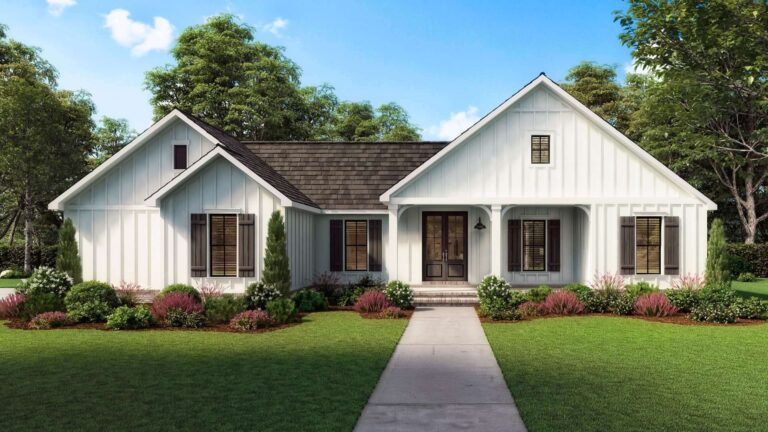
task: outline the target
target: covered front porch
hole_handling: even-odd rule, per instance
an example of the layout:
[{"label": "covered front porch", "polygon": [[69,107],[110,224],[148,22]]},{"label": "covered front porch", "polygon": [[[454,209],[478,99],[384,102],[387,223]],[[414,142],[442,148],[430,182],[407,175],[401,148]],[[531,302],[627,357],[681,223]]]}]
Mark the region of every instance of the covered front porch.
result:
[{"label": "covered front porch", "polygon": [[587,274],[589,250],[589,207],[573,205],[390,205],[388,211],[388,238],[387,257],[389,278],[406,281],[418,290],[455,289],[473,288],[488,274],[500,275],[514,287],[524,288],[541,285],[560,286],[574,282],[584,282],[589,278]]}]

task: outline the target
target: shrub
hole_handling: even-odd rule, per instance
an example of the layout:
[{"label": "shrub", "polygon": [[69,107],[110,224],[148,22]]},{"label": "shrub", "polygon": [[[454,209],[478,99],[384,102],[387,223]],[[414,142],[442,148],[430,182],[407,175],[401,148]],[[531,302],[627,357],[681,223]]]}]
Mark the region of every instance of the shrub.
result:
[{"label": "shrub", "polygon": [[266,328],[272,325],[272,320],[267,312],[260,310],[248,310],[240,313],[233,317],[229,322],[229,327],[238,331],[253,331],[262,328]]},{"label": "shrub", "polygon": [[0,279],[19,279],[24,278],[28,276],[23,271],[16,269],[8,269],[1,272],[0,273]]},{"label": "shrub", "polygon": [[311,285],[312,288],[322,293],[326,298],[330,304],[338,305],[340,298],[344,291],[343,287],[341,286],[339,277],[335,273],[327,272],[314,275]]},{"label": "shrub", "polygon": [[76,240],[76,230],[70,218],[66,218],[59,230],[59,235],[56,262],[56,269],[67,274],[72,278],[74,284],[82,283],[82,270],[80,257],[78,253],[78,246]]},{"label": "shrub", "polygon": [[642,295],[660,291],[659,290],[659,287],[646,281],[638,281],[638,282],[631,284],[625,286],[625,292],[635,297],[636,298]]},{"label": "shrub", "polygon": [[507,301],[499,299],[493,299],[480,306],[480,314],[483,316],[496,321],[504,320],[505,321],[512,321],[521,320],[523,317],[522,313],[517,310],[516,306],[511,306]]},{"label": "shrub", "polygon": [[21,308],[21,311],[19,317],[24,321],[29,321],[32,317],[45,312],[60,311],[65,308],[63,300],[55,294],[51,293],[42,294],[25,295],[25,300]]},{"label": "shrub", "polygon": [[524,317],[532,317],[539,316],[541,313],[540,308],[540,304],[532,301],[528,301],[523,303],[517,307],[517,311]]},{"label": "shrub", "polygon": [[57,311],[51,311],[38,314],[31,319],[28,324],[29,328],[38,330],[56,328],[71,324],[71,320],[65,312]]},{"label": "shrub", "polygon": [[480,305],[495,303],[500,301],[506,304],[509,300],[512,290],[508,283],[503,279],[494,275],[485,276],[477,288],[477,293]]},{"label": "shrub", "polygon": [[26,298],[24,294],[18,293],[14,293],[4,298],[0,299],[0,319],[6,319],[19,318],[22,314],[24,303]]},{"label": "shrub", "polygon": [[401,308],[395,306],[391,306],[386,308],[380,312],[380,317],[387,319],[396,319],[401,318],[405,315]]},{"label": "shrub", "polygon": [[551,293],[541,305],[541,309],[544,314],[565,315],[581,314],[585,311],[585,307],[583,303],[579,301],[574,293],[567,291],[556,291]]},{"label": "shrub", "polygon": [[630,315],[634,313],[635,307],[635,301],[639,297],[629,292],[625,291],[618,294],[609,305],[609,312],[619,315]]},{"label": "shrub", "polygon": [[701,290],[686,288],[682,288],[678,289],[671,289],[664,292],[671,304],[677,308],[681,312],[686,313],[697,307],[700,303],[700,295]]},{"label": "shrub", "polygon": [[311,312],[325,310],[328,308],[328,303],[324,295],[321,293],[312,289],[303,289],[294,293],[293,300],[299,312]]},{"label": "shrub", "polygon": [[681,289],[690,290],[699,290],[705,287],[705,282],[703,278],[698,275],[693,274],[689,274],[678,279],[673,280],[672,285],[671,283],[672,288],[677,290]]},{"label": "shrub", "polygon": [[262,280],[248,285],[245,292],[245,301],[248,309],[265,309],[268,302],[282,297],[281,293],[278,289],[271,285],[267,285]]},{"label": "shrub", "polygon": [[384,291],[387,299],[393,305],[404,309],[411,308],[414,298],[414,292],[408,284],[397,280],[393,280],[388,283]]},{"label": "shrub", "polygon": [[119,306],[108,316],[106,326],[109,328],[117,330],[130,329],[140,329],[150,327],[152,323],[152,314],[148,307],[144,306],[131,307],[129,306]]},{"label": "shrub", "polygon": [[740,256],[728,253],[728,245],[726,245],[726,249],[724,259],[724,267],[728,272],[731,278],[742,273],[752,272],[752,267],[749,262]]},{"label": "shrub", "polygon": [[275,323],[282,324],[295,321],[296,319],[296,312],[294,302],[289,299],[281,298],[269,301],[266,306],[266,311]]},{"label": "shrub", "polygon": [[579,283],[571,283],[566,285],[562,290],[572,292],[577,295],[577,298],[581,301],[586,304],[589,299],[592,295],[592,290],[589,286]]},{"label": "shrub", "polygon": [[739,274],[745,272],[752,272],[761,277],[768,277],[768,243],[745,244],[743,243],[726,244],[726,251],[729,257],[739,257],[741,262],[745,262],[748,264],[741,266],[737,266],[729,259],[727,263],[732,274]]},{"label": "shrub", "polygon": [[378,313],[391,305],[383,292],[375,290],[370,290],[362,294],[358,299],[354,306],[354,310],[360,313]]},{"label": "shrub", "polygon": [[617,274],[607,273],[602,274],[595,274],[592,281],[591,286],[592,289],[598,291],[602,290],[611,291],[618,291],[623,289],[625,282],[623,276]]},{"label": "shrub", "polygon": [[[9,268],[23,269],[24,265],[24,244],[18,244],[10,245],[4,244],[0,246],[0,263]],[[41,266],[55,268],[57,251],[55,245],[51,246],[37,247],[33,246],[31,252],[31,267],[36,268]]]},{"label": "shrub", "polygon": [[662,292],[655,292],[648,294],[644,294],[638,297],[635,303],[634,313],[638,315],[662,317],[672,315],[677,313],[677,308],[671,304],[667,297]]},{"label": "shrub", "polygon": [[119,302],[117,295],[114,289],[111,285],[97,281],[87,281],[74,286],[67,294],[64,300],[70,318],[76,321],[87,322],[96,322],[105,321],[114,308],[118,306]]},{"label": "shrub", "polygon": [[287,294],[291,287],[291,275],[289,265],[289,258],[287,254],[286,241],[286,233],[282,215],[279,211],[274,211],[271,216],[268,222],[268,229],[266,249],[264,259],[264,265],[262,276],[264,283],[278,289],[283,295]]},{"label": "shrub", "polygon": [[65,273],[53,269],[49,267],[39,267],[33,271],[28,279],[25,280],[18,286],[17,291],[28,296],[34,296],[40,294],[53,294],[62,299],[63,299],[72,286],[72,278]]},{"label": "shrub", "polygon": [[204,282],[197,289],[200,295],[200,298],[203,303],[206,303],[208,299],[220,297],[223,295],[224,288],[217,282],[210,283]]},{"label": "shrub", "polygon": [[346,286],[342,291],[337,301],[337,306],[347,306],[354,305],[362,294],[367,290],[361,287],[350,286]]},{"label": "shrub", "polygon": [[737,279],[740,282],[754,282],[758,279],[753,273],[749,272],[742,272],[744,273],[740,273]]},{"label": "shrub", "polygon": [[604,289],[592,290],[591,292],[584,302],[586,310],[590,312],[603,313],[611,312],[615,310],[616,304],[621,296],[622,292],[613,288],[606,288]]},{"label": "shrub", "polygon": [[206,322],[213,324],[218,324],[227,323],[231,321],[233,317],[246,310],[246,307],[244,298],[230,294],[223,294],[216,297],[206,297],[204,305]]},{"label": "shrub", "polygon": [[368,274],[365,274],[356,282],[353,285],[354,288],[361,288],[365,291],[374,289],[376,290],[380,290],[384,288],[384,283],[380,280]]},{"label": "shrub", "polygon": [[526,297],[530,301],[538,303],[543,302],[549,295],[553,291],[550,287],[545,285],[541,285],[541,286],[528,290]]},{"label": "shrub", "polygon": [[751,297],[748,299],[740,298],[731,305],[737,317],[743,319],[764,319],[768,318],[768,302],[759,299],[755,297]]},{"label": "shrub", "polygon": [[158,295],[158,299],[160,299],[171,293],[180,293],[189,295],[193,297],[197,302],[201,302],[202,299],[199,292],[193,287],[188,284],[173,284],[169,285],[162,290]]},{"label": "shrub", "polygon": [[711,304],[701,304],[692,309],[689,318],[695,321],[722,323],[732,323],[736,321],[737,317],[736,313],[732,307],[716,303]]},{"label": "shrub", "polygon": [[121,281],[118,287],[115,287],[115,291],[120,305],[125,306],[133,307],[137,305],[139,300],[139,292],[141,289],[140,285],[123,281]]},{"label": "shrub", "polygon": [[721,220],[716,218],[712,222],[708,237],[706,264],[705,271],[705,277],[707,285],[722,286],[730,283],[730,274],[727,268],[725,245],[725,237],[724,228]]},{"label": "shrub", "polygon": [[203,321],[203,306],[190,294],[179,292],[171,292],[158,299],[152,304],[151,313],[154,319],[158,322],[170,327],[198,327],[202,325]]},{"label": "shrub", "polygon": [[702,304],[721,304],[726,306],[730,306],[738,300],[738,296],[733,288],[729,285],[717,286],[708,286],[700,291],[700,300]]}]

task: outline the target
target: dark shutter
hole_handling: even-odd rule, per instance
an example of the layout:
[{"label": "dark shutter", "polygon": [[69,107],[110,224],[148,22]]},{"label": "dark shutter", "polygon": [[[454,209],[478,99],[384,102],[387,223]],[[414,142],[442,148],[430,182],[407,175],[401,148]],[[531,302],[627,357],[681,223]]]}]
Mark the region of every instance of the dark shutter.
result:
[{"label": "dark shutter", "polygon": [[369,238],[368,253],[368,270],[377,272],[382,270],[382,220],[368,220],[368,234]]},{"label": "dark shutter", "polygon": [[207,277],[207,214],[191,214],[191,275],[193,277]]},{"label": "dark shutter", "polygon": [[620,274],[625,275],[631,275],[635,273],[635,217],[621,217],[620,220],[619,246],[620,266]]},{"label": "dark shutter", "polygon": [[343,220],[330,220],[330,254],[329,252],[330,259],[330,271],[342,271],[343,267]]},{"label": "dark shutter", "polygon": [[678,275],[679,273],[680,250],[679,227],[679,217],[673,216],[664,217],[664,273],[670,275]]},{"label": "dark shutter", "polygon": [[521,271],[521,263],[522,259],[521,254],[522,245],[521,244],[521,220],[508,220],[508,271],[513,272],[517,272]]},{"label": "dark shutter", "polygon": [[547,223],[547,261],[548,271],[553,272],[560,272],[560,220],[549,220]]},{"label": "dark shutter", "polygon": [[255,277],[255,214],[240,214],[238,219],[239,225],[238,239],[239,241],[238,251],[239,267],[239,277]]}]

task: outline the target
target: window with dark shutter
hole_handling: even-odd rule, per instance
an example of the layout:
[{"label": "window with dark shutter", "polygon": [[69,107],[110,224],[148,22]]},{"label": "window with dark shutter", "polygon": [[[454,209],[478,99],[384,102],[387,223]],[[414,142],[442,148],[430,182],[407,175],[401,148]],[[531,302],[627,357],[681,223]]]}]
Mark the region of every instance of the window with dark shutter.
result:
[{"label": "window with dark shutter", "polygon": [[523,220],[523,271],[545,271],[545,220]]},{"label": "window with dark shutter", "polygon": [[369,251],[368,256],[368,271],[382,271],[382,221],[377,219],[368,221]]},{"label": "window with dark shutter", "polygon": [[531,164],[550,164],[550,135],[531,135]]},{"label": "window with dark shutter", "polygon": [[207,214],[191,214],[191,225],[190,242],[191,250],[190,263],[191,277],[207,277]]},{"label": "window with dark shutter", "polygon": [[210,250],[211,272],[211,277],[237,277],[237,215],[210,215]]},{"label": "window with dark shutter", "polygon": [[664,218],[664,273],[668,275],[676,275],[680,274],[680,260],[679,217],[675,216],[668,216]]},{"label": "window with dark shutter", "polygon": [[560,272],[560,220],[549,220],[547,223],[547,269],[551,272]]},{"label": "window with dark shutter", "polygon": [[174,169],[187,169],[187,145],[174,145]]},{"label": "window with dark shutter", "polygon": [[359,221],[349,220],[345,222],[345,271],[367,271],[368,252],[367,225],[367,221]]},{"label": "window with dark shutter", "polygon": [[330,271],[337,271],[339,272],[343,270],[343,256],[344,252],[343,231],[343,221],[336,219],[330,221],[330,251],[329,255],[330,259]]},{"label": "window with dark shutter", "polygon": [[508,271],[513,272],[517,272],[521,271],[522,264],[522,258],[521,253],[522,249],[521,238],[521,220],[508,220]]},{"label": "window with dark shutter", "polygon": [[636,229],[636,251],[635,255],[636,265],[636,274],[661,274],[661,217],[638,217],[635,219]]}]

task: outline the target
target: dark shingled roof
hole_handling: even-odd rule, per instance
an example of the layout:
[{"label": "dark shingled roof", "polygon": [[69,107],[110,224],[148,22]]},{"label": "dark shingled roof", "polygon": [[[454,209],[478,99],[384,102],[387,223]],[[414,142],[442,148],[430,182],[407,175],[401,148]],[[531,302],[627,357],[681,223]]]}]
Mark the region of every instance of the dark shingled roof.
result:
[{"label": "dark shingled roof", "polygon": [[244,141],[245,146],[297,188],[321,209],[382,209],[386,207],[379,201],[379,196],[447,145],[447,142],[252,142]]},{"label": "dark shingled roof", "polygon": [[240,162],[291,200],[298,203],[317,208],[320,207],[309,198],[299,189],[293,184],[287,180],[267,163],[249,150],[238,140],[225,132],[186,112],[181,112],[213,137],[233,156]]}]

